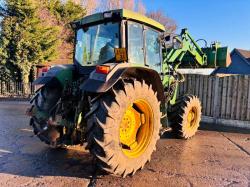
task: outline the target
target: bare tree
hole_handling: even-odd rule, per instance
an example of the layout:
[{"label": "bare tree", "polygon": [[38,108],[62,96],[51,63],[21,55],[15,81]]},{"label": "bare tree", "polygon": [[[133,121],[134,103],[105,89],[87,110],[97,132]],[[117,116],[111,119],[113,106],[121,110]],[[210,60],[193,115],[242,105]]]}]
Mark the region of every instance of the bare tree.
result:
[{"label": "bare tree", "polygon": [[160,10],[153,11],[149,12],[146,11],[146,8],[142,0],[136,0],[138,1],[132,0],[75,0],[73,1],[77,3],[81,2],[81,5],[85,7],[88,15],[93,13],[98,12],[115,9],[123,8],[131,10],[136,11],[139,13],[143,14],[159,22],[165,26],[167,32],[174,33],[177,27],[177,26],[174,20],[170,18],[165,15],[164,11]]},{"label": "bare tree", "polygon": [[80,4],[84,7],[86,8],[87,14],[88,15],[95,13],[96,11],[100,6],[100,1],[98,0],[73,0],[77,2],[78,1],[80,1]]},{"label": "bare tree", "polygon": [[142,1],[140,0],[139,0],[137,5],[137,9],[138,13],[145,15],[146,13],[146,8]]},{"label": "bare tree", "polygon": [[158,10],[156,11],[152,11],[147,13],[147,16],[159,22],[165,26],[167,32],[173,33],[177,28],[176,22],[172,19],[166,16],[164,12],[162,10]]},{"label": "bare tree", "polygon": [[134,10],[135,6],[135,1],[133,0],[102,0],[102,2],[100,8],[106,10],[110,10],[114,9],[123,8],[131,10]]},{"label": "bare tree", "polygon": [[121,0],[99,0],[99,6],[97,7],[97,11],[100,12],[109,10],[122,8],[122,4]]},{"label": "bare tree", "polygon": [[106,5],[108,10],[121,8],[122,6],[122,4],[120,0],[107,0],[106,4],[108,5]]},{"label": "bare tree", "polygon": [[145,6],[142,1],[143,0],[136,0],[138,1],[132,0],[102,0],[101,6],[101,10],[110,10],[114,9],[123,8],[134,11],[136,11],[142,14],[146,14],[146,10]]},{"label": "bare tree", "polygon": [[123,0],[123,8],[131,10],[135,10],[135,1],[133,0]]}]

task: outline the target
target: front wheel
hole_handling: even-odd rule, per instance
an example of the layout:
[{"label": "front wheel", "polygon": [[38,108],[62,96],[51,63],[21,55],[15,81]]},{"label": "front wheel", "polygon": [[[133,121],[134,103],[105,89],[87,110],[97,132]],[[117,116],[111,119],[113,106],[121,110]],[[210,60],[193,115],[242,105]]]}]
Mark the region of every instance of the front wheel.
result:
[{"label": "front wheel", "polygon": [[190,95],[186,95],[182,97],[181,97],[177,100],[175,105],[171,107],[170,111],[168,113],[168,117],[173,131],[177,137],[184,139],[188,139],[194,136],[196,133],[198,129],[201,119],[201,103],[197,96]]},{"label": "front wheel", "polygon": [[127,175],[135,172],[144,166],[146,162],[150,160],[152,153],[156,148],[156,143],[159,138],[159,133],[161,125],[160,120],[161,116],[160,107],[160,103],[157,98],[156,94],[150,86],[143,82],[135,81],[131,81],[126,83],[122,83],[118,85],[111,91],[93,103],[92,108],[97,108],[97,110],[91,114],[88,120],[88,134],[87,132],[88,147],[90,151],[98,160],[98,165],[103,169],[111,173],[125,177]]}]

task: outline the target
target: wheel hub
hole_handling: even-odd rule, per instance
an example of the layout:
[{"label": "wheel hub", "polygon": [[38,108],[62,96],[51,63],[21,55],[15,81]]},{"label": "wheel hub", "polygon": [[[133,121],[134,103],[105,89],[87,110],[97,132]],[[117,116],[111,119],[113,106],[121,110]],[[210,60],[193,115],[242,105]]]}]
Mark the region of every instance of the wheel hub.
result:
[{"label": "wheel hub", "polygon": [[137,143],[136,142],[136,134],[141,125],[141,121],[140,119],[141,114],[137,111],[132,107],[132,106],[128,108],[125,113],[120,126],[120,142],[125,145],[129,147],[133,144]]},{"label": "wheel hub", "polygon": [[146,149],[151,140],[153,129],[153,112],[150,106],[147,101],[143,100],[137,100],[131,104],[127,109],[124,114],[124,115],[120,124],[120,141],[123,153],[127,156],[130,157],[134,158],[140,156]]},{"label": "wheel hub", "polygon": [[197,112],[195,108],[192,108],[188,113],[187,119],[188,123],[188,127],[191,128],[193,128],[195,126],[197,119]]}]

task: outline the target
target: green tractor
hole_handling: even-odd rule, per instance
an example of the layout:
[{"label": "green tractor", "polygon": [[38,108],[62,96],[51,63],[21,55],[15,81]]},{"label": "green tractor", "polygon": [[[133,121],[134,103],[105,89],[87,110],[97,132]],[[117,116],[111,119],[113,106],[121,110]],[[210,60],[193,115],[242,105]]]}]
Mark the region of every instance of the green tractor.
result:
[{"label": "green tractor", "polygon": [[[61,65],[51,68],[44,77],[39,77],[33,84],[42,85],[31,101],[32,107],[27,111],[31,118],[30,123],[39,139],[53,147],[81,144],[87,144],[87,148],[96,159],[99,167],[107,172],[124,177],[135,172],[140,169],[150,160],[152,153],[156,148],[157,141],[160,137],[160,131],[165,128],[171,127],[179,138],[189,139],[197,132],[201,118],[201,104],[198,98],[192,95],[177,96],[178,84],[183,81],[183,76],[176,71],[181,66],[185,67],[190,64],[198,66],[227,66],[226,58],[227,48],[222,48],[217,45],[201,49],[188,33],[187,29],[183,29],[181,35],[166,35],[164,26],[157,22],[144,16],[128,10],[120,9],[88,16],[71,24],[75,32],[74,65]],[[214,59],[220,56],[220,60]]]}]

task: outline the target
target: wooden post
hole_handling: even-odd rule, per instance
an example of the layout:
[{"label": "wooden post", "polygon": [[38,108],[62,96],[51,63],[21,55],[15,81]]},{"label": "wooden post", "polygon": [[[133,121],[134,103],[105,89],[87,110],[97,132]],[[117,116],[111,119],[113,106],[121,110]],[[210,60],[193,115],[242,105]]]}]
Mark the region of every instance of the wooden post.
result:
[{"label": "wooden post", "polygon": [[222,117],[224,119],[226,116],[226,105],[228,96],[227,95],[228,81],[228,77],[223,77],[222,80],[223,78],[222,84],[223,82],[222,86],[222,90],[221,105],[221,113],[220,117]]},{"label": "wooden post", "polygon": [[242,108],[242,97],[243,93],[242,95],[243,91],[242,87],[243,83],[243,77],[241,74],[238,78],[238,85],[237,94],[236,113],[236,118],[234,119],[239,120],[240,120],[240,116]]},{"label": "wooden post", "polygon": [[245,75],[243,77],[243,88],[242,86],[243,91],[242,93],[243,95],[242,100],[242,104],[241,111],[240,120],[244,120],[243,121],[247,119],[247,107],[248,91],[248,77],[249,76]]},{"label": "wooden post", "polygon": [[192,75],[188,75],[188,94],[191,94],[192,92]]},{"label": "wooden post", "polygon": [[183,86],[184,90],[183,88],[184,92],[182,93],[187,93],[187,75],[183,75],[185,76],[185,81],[183,82],[184,88]]},{"label": "wooden post", "polygon": [[212,115],[211,111],[212,103],[212,77],[210,77],[212,76],[208,77],[208,95],[207,102],[206,115],[211,116]]},{"label": "wooden post", "polygon": [[194,93],[197,97],[199,94],[199,75],[195,75],[195,80],[196,78],[195,85],[195,89]]},{"label": "wooden post", "polygon": [[219,78],[217,77],[213,77],[215,83],[214,88],[213,108],[213,115],[215,125],[217,122],[217,120],[219,116],[219,108],[220,108],[218,104],[219,102]]},{"label": "wooden post", "polygon": [[233,76],[233,80],[232,83],[233,87],[232,91],[233,89],[232,99],[231,112],[230,119],[236,119],[236,115],[237,107],[236,109],[237,104],[237,100],[238,90],[239,89],[238,86],[238,80],[239,76],[238,75],[234,75],[236,76]]},{"label": "wooden post", "polygon": [[250,122],[250,78],[248,75],[248,96],[247,101],[248,99],[247,106],[247,120],[249,120]]},{"label": "wooden post", "polygon": [[206,110],[207,106],[207,100],[208,96],[207,92],[208,86],[208,76],[204,75],[203,84],[204,84],[203,95],[203,103],[202,107],[203,107],[202,111],[204,115],[207,115],[206,111],[208,110]]},{"label": "wooden post", "polygon": [[203,104],[204,102],[203,97],[204,99],[203,93],[204,95],[204,89],[203,85],[204,87],[204,83],[203,79],[204,75],[199,75],[199,92],[198,96],[201,102],[202,108],[204,105]]},{"label": "wooden post", "polygon": [[232,98],[233,90],[234,88],[232,84],[233,84],[232,77],[233,76],[229,76],[228,78],[228,82],[227,95],[226,111],[226,119],[230,119],[230,115],[232,111],[231,109],[232,107]]}]

